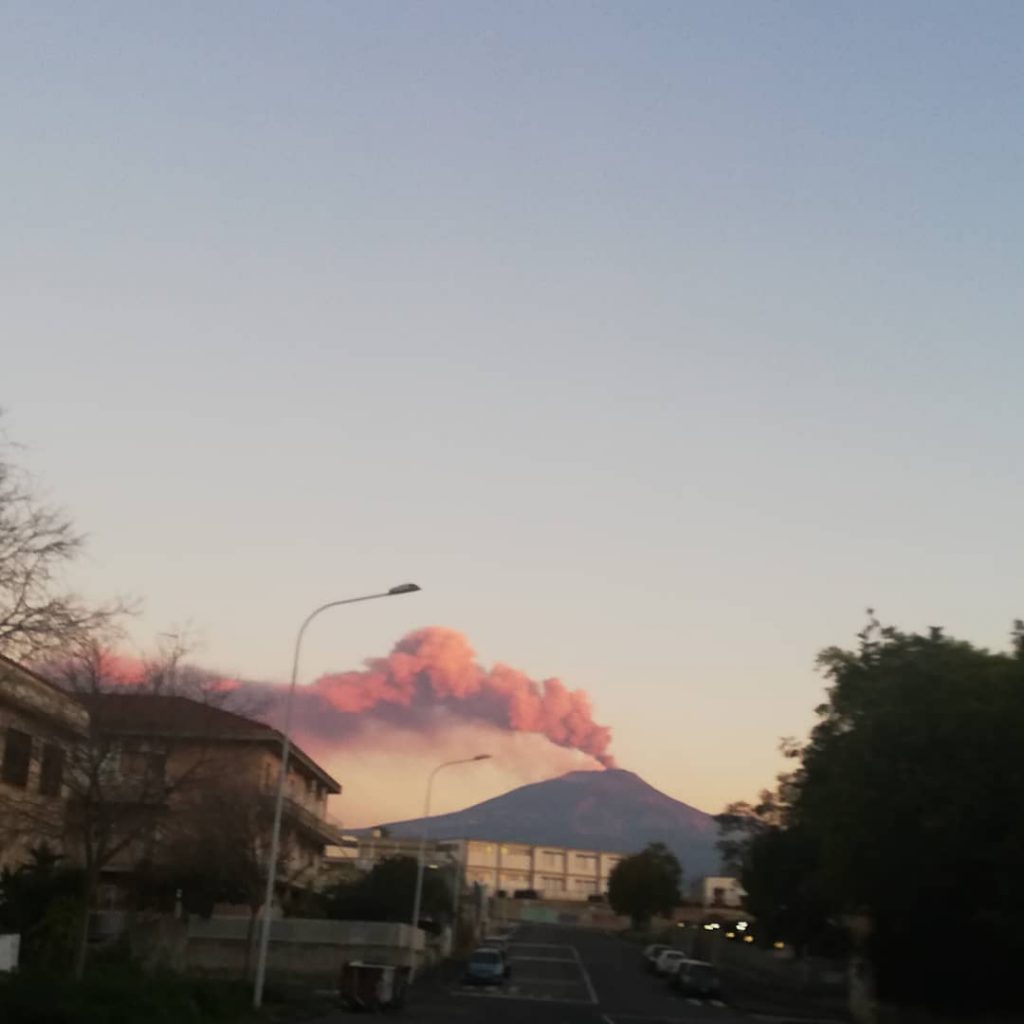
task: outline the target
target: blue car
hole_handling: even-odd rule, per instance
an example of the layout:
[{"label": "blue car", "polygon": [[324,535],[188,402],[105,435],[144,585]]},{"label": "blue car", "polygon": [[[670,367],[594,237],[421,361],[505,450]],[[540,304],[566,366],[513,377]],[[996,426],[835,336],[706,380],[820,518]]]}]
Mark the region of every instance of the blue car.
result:
[{"label": "blue car", "polygon": [[477,949],[471,956],[467,964],[464,978],[465,982],[472,984],[502,984],[510,975],[510,968],[504,953],[499,949],[486,947]]}]

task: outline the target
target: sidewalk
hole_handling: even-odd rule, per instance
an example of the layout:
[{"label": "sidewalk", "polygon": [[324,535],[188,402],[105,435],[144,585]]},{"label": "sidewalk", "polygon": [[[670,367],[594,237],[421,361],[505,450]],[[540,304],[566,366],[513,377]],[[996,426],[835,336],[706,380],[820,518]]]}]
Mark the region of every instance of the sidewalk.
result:
[{"label": "sidewalk", "polygon": [[847,996],[845,992],[827,993],[802,991],[797,988],[779,984],[759,974],[747,972],[723,964],[720,968],[728,1001],[733,1006],[760,1018],[781,1021],[824,1021],[845,1022],[850,1020]]}]

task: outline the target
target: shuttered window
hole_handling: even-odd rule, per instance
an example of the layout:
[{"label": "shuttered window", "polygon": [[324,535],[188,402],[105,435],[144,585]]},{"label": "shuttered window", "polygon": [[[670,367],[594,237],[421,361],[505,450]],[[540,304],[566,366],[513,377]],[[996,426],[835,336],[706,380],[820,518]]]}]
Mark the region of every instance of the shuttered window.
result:
[{"label": "shuttered window", "polygon": [[27,786],[31,758],[32,742],[30,735],[15,728],[8,728],[6,732],[2,766],[0,770],[0,776],[5,783],[22,788]]}]

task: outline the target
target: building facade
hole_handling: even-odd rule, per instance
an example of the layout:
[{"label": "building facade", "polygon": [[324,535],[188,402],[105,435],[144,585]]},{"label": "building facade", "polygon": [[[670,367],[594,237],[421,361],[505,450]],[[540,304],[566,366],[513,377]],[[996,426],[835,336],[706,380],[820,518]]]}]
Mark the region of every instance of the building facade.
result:
[{"label": "building facade", "polygon": [[18,663],[0,655],[0,867],[15,867],[27,861],[31,850],[45,845],[58,854],[64,850],[66,810],[69,792],[67,781],[69,759],[88,733],[90,716],[79,701]]},{"label": "building facade", "polygon": [[[611,870],[626,855],[619,853],[474,839],[428,839],[424,846],[424,869],[442,871],[458,893],[479,885],[490,896],[503,892],[512,897],[516,891],[533,890],[542,899],[583,901],[590,897],[606,894]],[[352,872],[367,872],[382,859],[398,856],[418,857],[420,846],[419,838],[389,836],[376,829],[365,834],[346,836],[340,846],[329,848],[324,871],[337,878],[350,877]]]},{"label": "building facade", "polygon": [[[196,821],[211,831],[231,831],[234,842],[249,845],[253,860],[266,859],[273,805],[281,764],[282,735],[271,727],[233,712],[181,696],[128,693],[101,693],[81,697],[92,719],[91,742],[103,760],[101,773],[109,794],[122,793],[126,806],[154,807],[149,827],[138,828],[139,819],[125,813],[123,822],[138,833],[104,866],[106,903],[118,900],[119,880],[143,862],[158,864],[173,850],[183,822]],[[316,888],[320,883],[325,847],[342,841],[341,829],[327,818],[327,797],[341,792],[341,785],[300,748],[292,744],[283,807],[281,853],[278,864],[278,889],[281,896]],[[225,811],[222,824],[212,819],[220,806]]]},{"label": "building facade", "polygon": [[738,879],[725,876],[707,876],[695,881],[691,887],[691,896],[704,910],[719,909],[738,910],[742,908],[746,893]]},{"label": "building facade", "polygon": [[[328,848],[324,865],[333,868],[348,868],[361,873],[369,872],[376,864],[385,859],[395,857],[410,857],[417,860],[420,852],[421,840],[415,837],[398,837],[387,835],[383,829],[373,829],[365,834],[343,836],[340,844]],[[442,869],[449,870],[460,863],[455,842],[428,839],[423,844],[425,868],[437,870]]]},{"label": "building facade", "polygon": [[625,857],[622,853],[474,839],[449,841],[461,864],[464,883],[469,886],[481,885],[489,896],[504,892],[511,897],[516,891],[534,890],[542,900],[583,900],[606,893],[611,870]]}]

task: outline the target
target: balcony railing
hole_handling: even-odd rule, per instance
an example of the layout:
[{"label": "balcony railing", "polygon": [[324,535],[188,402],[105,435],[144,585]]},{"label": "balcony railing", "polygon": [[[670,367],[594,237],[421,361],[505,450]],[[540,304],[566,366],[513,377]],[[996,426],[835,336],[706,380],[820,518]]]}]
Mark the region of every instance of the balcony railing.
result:
[{"label": "balcony railing", "polygon": [[339,845],[343,842],[344,834],[341,823],[327,817],[322,817],[314,813],[293,798],[286,796],[284,800],[284,815],[298,827],[322,840],[328,845]]}]

